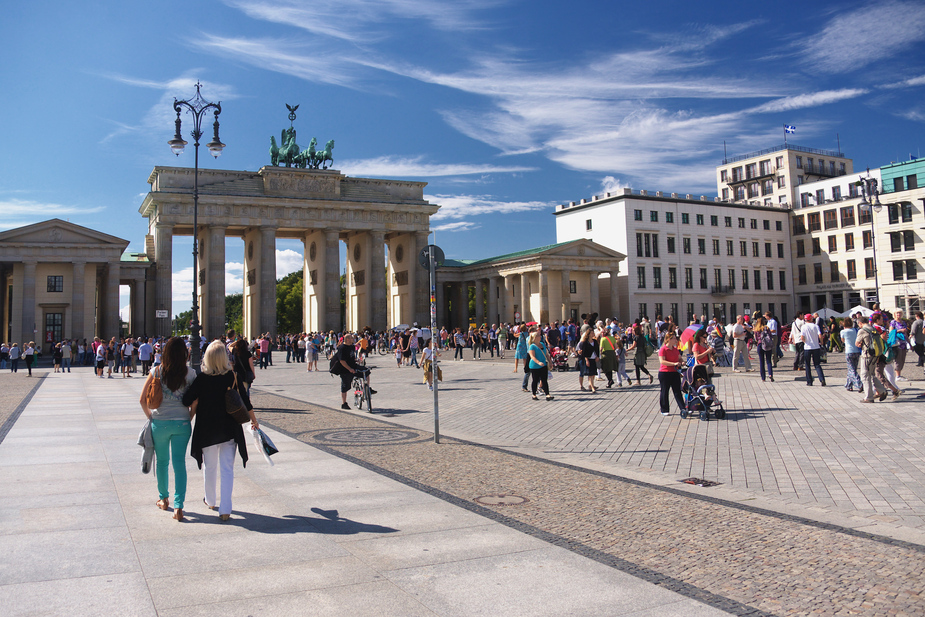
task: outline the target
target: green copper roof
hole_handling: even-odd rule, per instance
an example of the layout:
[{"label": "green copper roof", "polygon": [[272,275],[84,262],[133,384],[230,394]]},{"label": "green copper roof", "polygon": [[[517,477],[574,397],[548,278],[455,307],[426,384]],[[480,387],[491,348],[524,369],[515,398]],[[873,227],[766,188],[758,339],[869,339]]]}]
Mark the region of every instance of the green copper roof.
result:
[{"label": "green copper roof", "polygon": [[567,245],[575,241],[559,243],[511,253],[479,260],[458,260],[446,259],[442,267],[462,267],[485,264],[500,261],[505,261],[542,253],[561,246]]}]

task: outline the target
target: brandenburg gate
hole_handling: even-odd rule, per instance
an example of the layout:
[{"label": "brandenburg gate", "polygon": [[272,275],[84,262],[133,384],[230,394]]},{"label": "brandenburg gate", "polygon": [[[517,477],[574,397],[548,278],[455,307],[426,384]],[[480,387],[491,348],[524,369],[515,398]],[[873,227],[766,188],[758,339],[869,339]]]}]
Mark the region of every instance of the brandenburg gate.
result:
[{"label": "brandenburg gate", "polygon": [[[267,166],[256,172],[200,169],[198,219],[200,248],[198,280],[203,335],[206,340],[220,336],[225,331],[225,238],[232,235],[244,241],[243,333],[248,339],[265,332],[276,335],[276,239],[296,239],[304,242],[304,328],[309,332],[341,329],[341,275],[346,274],[346,329],[356,331],[368,326],[379,331],[401,323],[429,322],[428,273],[418,263],[418,253],[428,244],[429,218],[439,207],[424,200],[423,189],[427,183],[350,177],[332,169],[307,169]],[[172,245],[174,236],[193,236],[193,169],[172,167],[155,167],[147,182],[152,186],[138,211],[149,220],[145,251],[156,261],[155,310],[172,316]],[[170,317],[155,319],[154,334],[166,336],[172,331]],[[340,264],[341,242],[346,243],[346,263]]]}]

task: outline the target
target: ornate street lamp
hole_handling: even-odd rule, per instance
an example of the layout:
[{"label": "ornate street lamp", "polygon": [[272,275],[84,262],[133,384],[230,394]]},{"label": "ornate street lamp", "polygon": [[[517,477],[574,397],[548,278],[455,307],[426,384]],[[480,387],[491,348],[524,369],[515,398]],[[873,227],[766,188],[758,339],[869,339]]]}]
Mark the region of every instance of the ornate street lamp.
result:
[{"label": "ornate street lamp", "polygon": [[870,215],[871,235],[875,284],[875,288],[876,302],[880,304],[878,270],[874,224],[874,215],[882,210],[882,206],[879,199],[878,184],[877,179],[870,177],[869,168],[866,178],[859,178],[857,185],[860,186],[862,193],[862,201],[858,204],[862,211],[866,209]]},{"label": "ornate street lamp", "polygon": [[190,338],[190,364],[198,373],[201,361],[201,345],[198,294],[199,265],[198,260],[198,155],[199,141],[203,134],[201,128],[202,119],[208,109],[214,109],[214,138],[207,146],[213,157],[218,158],[225,145],[219,140],[219,124],[218,117],[221,112],[221,103],[208,102],[200,94],[201,83],[197,82],[195,96],[187,100],[175,100],[173,106],[177,114],[175,125],[175,137],[167,143],[178,157],[188,143],[183,139],[181,133],[181,112],[185,109],[192,114],[194,125],[191,135],[194,140],[195,155],[194,160],[194,177],[193,248],[192,252],[194,269],[193,280],[191,333]]}]

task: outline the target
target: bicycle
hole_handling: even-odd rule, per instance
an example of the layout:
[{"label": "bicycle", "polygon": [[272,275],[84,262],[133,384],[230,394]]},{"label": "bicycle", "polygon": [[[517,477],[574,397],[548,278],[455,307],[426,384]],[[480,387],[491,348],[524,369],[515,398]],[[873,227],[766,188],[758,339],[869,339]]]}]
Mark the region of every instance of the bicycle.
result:
[{"label": "bicycle", "polygon": [[377,346],[377,350],[380,355],[385,355],[389,353],[389,345],[388,340],[384,337],[380,337]]},{"label": "bicycle", "polygon": [[354,392],[354,401],[356,408],[362,410],[365,403],[368,413],[373,413],[371,401],[371,396],[369,382],[369,378],[370,368],[363,366],[357,367],[352,381],[352,385]]}]

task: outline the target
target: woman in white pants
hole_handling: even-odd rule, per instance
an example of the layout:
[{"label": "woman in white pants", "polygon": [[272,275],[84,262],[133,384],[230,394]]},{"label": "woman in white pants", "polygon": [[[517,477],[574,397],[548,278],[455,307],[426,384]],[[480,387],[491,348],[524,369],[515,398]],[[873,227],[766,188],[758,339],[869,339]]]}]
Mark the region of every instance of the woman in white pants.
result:
[{"label": "woman in white pants", "polygon": [[[225,392],[235,384],[234,375],[225,346],[219,341],[213,341],[206,350],[202,360],[201,372],[189,387],[182,399],[183,405],[189,406],[195,419],[195,425],[193,429],[190,453],[204,473],[204,503],[208,509],[218,509],[221,520],[228,521],[232,511],[232,493],[234,477],[234,456],[236,447],[241,456],[244,467],[248,458],[243,428],[225,411]],[[216,481],[221,476],[221,498],[216,498]],[[254,411],[249,410],[252,427],[257,428],[258,424]],[[238,383],[239,392],[244,396],[244,384]]]}]

